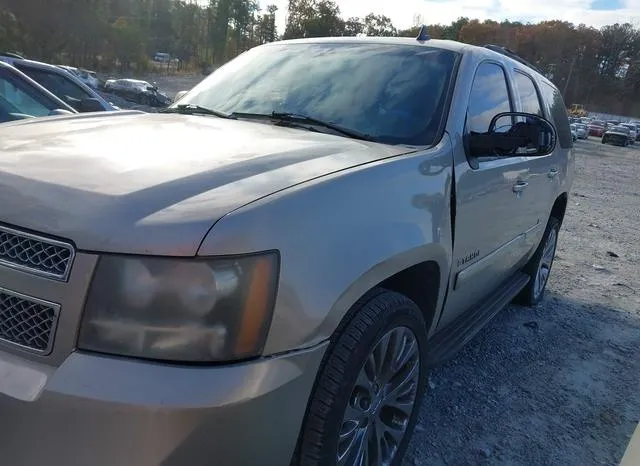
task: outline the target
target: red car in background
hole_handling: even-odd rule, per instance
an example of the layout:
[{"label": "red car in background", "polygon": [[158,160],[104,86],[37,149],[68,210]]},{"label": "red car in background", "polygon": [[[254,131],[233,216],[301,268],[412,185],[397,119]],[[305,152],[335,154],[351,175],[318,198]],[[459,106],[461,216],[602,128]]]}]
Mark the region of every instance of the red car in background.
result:
[{"label": "red car in background", "polygon": [[591,136],[602,137],[606,129],[606,124],[604,121],[594,120],[587,125],[588,127],[589,135]]}]

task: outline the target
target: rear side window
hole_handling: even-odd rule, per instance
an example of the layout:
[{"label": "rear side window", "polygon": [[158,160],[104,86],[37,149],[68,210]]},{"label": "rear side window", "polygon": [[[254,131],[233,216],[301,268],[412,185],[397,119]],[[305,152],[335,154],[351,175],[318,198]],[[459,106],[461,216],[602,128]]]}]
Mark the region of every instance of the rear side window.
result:
[{"label": "rear side window", "polygon": [[537,90],[533,81],[530,77],[522,73],[516,71],[514,74],[514,83],[518,94],[521,107],[523,112],[529,113],[541,116],[544,116],[541,104]]},{"label": "rear side window", "polygon": [[18,78],[5,70],[0,71],[0,122],[17,119],[19,115],[27,115],[35,117],[47,116],[50,112],[59,106],[46,96],[41,94],[38,89],[31,86],[26,82]]},{"label": "rear side window", "polygon": [[566,108],[562,97],[558,89],[544,82],[543,81],[541,88],[542,95],[545,101],[545,105],[558,134],[558,142],[561,148],[567,149],[573,146],[572,138],[569,120]]},{"label": "rear side window", "polygon": [[502,67],[493,63],[481,63],[478,68],[475,75],[470,95],[467,116],[467,131],[479,133],[484,133],[488,131],[491,120],[498,113],[511,111],[511,106],[510,97],[505,74]]},{"label": "rear side window", "polygon": [[15,66],[25,74],[30,77],[48,90],[62,100],[71,105],[77,104],[78,100],[94,97],[70,79],[62,75],[57,73],[33,69],[33,68],[19,66]]}]

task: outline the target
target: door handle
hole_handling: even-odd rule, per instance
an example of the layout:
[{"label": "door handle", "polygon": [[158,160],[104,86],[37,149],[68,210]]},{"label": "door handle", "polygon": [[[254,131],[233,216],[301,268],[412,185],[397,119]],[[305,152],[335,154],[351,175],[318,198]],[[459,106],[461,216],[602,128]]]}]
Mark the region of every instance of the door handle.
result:
[{"label": "door handle", "polygon": [[551,179],[555,178],[558,174],[559,173],[557,169],[555,168],[551,168],[548,172],[547,176]]},{"label": "door handle", "polygon": [[524,181],[518,181],[513,187],[513,192],[518,194],[523,192],[526,187],[527,187],[529,183]]}]

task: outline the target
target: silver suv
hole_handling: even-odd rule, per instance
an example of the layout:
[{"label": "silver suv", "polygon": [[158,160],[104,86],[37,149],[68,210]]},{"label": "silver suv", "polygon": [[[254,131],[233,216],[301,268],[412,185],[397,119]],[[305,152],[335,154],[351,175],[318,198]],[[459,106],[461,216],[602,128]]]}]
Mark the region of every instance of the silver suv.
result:
[{"label": "silver suv", "polygon": [[529,306],[541,301],[551,268],[573,174],[572,139],[565,107],[557,87],[510,51],[428,39],[423,33],[419,38],[334,38],[278,42],[254,48],[220,68],[163,113],[84,114],[0,126],[0,411],[3,420],[0,447],[4,464],[115,465],[374,465],[399,464],[417,418],[429,366],[450,357],[513,298]]}]

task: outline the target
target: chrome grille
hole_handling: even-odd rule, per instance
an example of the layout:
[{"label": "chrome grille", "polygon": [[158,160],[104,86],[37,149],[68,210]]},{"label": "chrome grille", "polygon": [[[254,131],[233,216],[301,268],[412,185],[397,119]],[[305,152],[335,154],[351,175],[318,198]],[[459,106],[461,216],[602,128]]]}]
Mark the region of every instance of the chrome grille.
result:
[{"label": "chrome grille", "polygon": [[50,278],[66,281],[72,264],[75,252],[71,244],[42,237],[0,226],[0,264]]},{"label": "chrome grille", "polygon": [[0,288],[0,341],[6,342],[40,354],[47,354],[51,352],[60,308],[57,304],[51,303],[4,289]]}]

